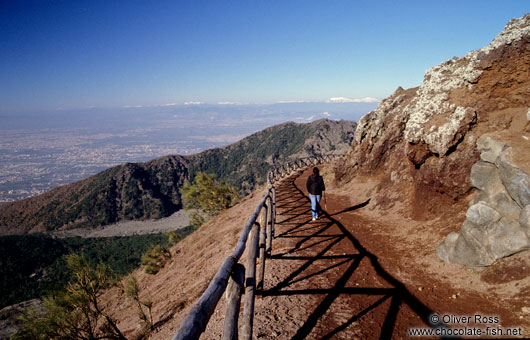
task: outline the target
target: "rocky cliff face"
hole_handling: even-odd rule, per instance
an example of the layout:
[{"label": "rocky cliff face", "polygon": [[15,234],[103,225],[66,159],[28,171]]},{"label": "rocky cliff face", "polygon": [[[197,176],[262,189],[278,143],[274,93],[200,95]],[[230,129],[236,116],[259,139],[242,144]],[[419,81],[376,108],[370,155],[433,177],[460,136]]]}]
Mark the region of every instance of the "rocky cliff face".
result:
[{"label": "rocky cliff face", "polygon": [[91,228],[116,222],[122,220],[159,218],[167,216],[182,207],[179,189],[184,183],[188,174],[188,161],[180,156],[167,156],[145,163],[128,163],[108,169],[93,176],[83,180],[53,189],[41,195],[5,204],[0,207],[0,235],[11,234],[20,234],[30,232],[44,232],[84,227]]},{"label": "rocky cliff face", "polygon": [[[341,182],[347,182],[357,175],[377,176],[389,190],[401,190],[400,196],[410,202],[414,217],[427,219],[449,209],[456,203],[464,201],[476,191],[468,217],[462,228],[465,235],[472,216],[478,211],[486,211],[486,205],[499,215],[491,213],[491,222],[503,225],[498,228],[475,228],[466,245],[460,240],[455,247],[456,233],[452,234],[440,254],[446,260],[465,265],[486,264],[495,259],[528,247],[524,226],[528,202],[521,198],[528,189],[527,175],[530,169],[526,166],[530,157],[529,127],[530,87],[530,13],[508,23],[504,30],[487,46],[459,58],[454,58],[426,71],[424,80],[418,88],[406,90],[399,88],[388,98],[382,101],[377,109],[361,119],[356,132],[354,142],[348,158],[335,164],[336,179]],[[495,248],[488,261],[465,262],[458,260],[471,256],[467,246],[481,237],[484,241],[476,249],[488,246]],[[482,187],[480,183],[490,181],[489,174],[499,177],[494,189]],[[496,249],[501,242],[508,243],[505,251]],[[503,149],[492,157],[488,148]],[[498,236],[512,232],[512,236]],[[455,248],[459,255],[454,254]]]}]

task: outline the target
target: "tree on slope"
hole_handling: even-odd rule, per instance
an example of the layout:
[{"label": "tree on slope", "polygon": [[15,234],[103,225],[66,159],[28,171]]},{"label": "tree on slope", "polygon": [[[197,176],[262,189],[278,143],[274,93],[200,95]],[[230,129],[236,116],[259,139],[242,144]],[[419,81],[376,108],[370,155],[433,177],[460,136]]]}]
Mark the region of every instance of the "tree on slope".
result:
[{"label": "tree on slope", "polygon": [[239,197],[237,190],[232,186],[223,182],[221,183],[217,182],[215,178],[215,174],[207,174],[202,172],[198,172],[193,183],[186,183],[181,189],[181,193],[185,203],[185,210],[196,209],[196,211],[191,215],[192,225],[197,226],[203,223],[205,220],[198,211],[201,211],[206,214],[208,218],[215,216],[224,210],[234,205],[238,201]]},{"label": "tree on slope", "polygon": [[24,320],[23,328],[12,336],[13,339],[77,339],[90,340],[103,339],[126,340],[113,319],[108,315],[101,304],[100,297],[106,289],[112,286],[116,279],[109,267],[103,264],[93,267],[82,257],[78,255],[69,255],[67,259],[68,265],[73,272],[76,280],[68,285],[66,291],[54,297],[45,298],[44,303],[47,313],[42,317],[37,317],[34,313],[30,313]]}]

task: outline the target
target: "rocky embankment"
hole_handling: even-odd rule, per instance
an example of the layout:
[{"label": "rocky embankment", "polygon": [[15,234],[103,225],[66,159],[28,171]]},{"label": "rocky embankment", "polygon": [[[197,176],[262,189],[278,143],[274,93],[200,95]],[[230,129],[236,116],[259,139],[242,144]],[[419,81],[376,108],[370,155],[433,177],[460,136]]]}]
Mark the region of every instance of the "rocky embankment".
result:
[{"label": "rocky embankment", "polygon": [[460,58],[456,57],[426,71],[424,80],[419,87],[406,90],[399,88],[388,98],[382,101],[376,110],[363,117],[359,123],[349,157],[334,166],[337,180],[344,185],[361,175],[376,178],[380,182],[379,189],[373,200],[381,206],[391,206],[393,201],[408,202],[408,210],[404,212],[416,220],[428,220],[439,217],[452,209],[455,216],[466,211],[461,209],[471,201],[464,225],[448,226],[453,231],[438,247],[440,258],[450,262],[472,267],[488,265],[497,259],[529,247],[528,228],[530,137],[530,13],[508,23],[505,28],[488,46],[471,52]]}]

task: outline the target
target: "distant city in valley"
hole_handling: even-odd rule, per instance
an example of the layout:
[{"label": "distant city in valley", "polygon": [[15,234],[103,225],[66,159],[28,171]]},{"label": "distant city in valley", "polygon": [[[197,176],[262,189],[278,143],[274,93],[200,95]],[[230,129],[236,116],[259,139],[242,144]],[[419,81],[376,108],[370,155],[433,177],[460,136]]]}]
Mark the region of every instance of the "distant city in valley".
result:
[{"label": "distant city in valley", "polygon": [[287,121],[308,122],[323,118],[353,120],[357,121],[363,115],[376,107],[377,103],[321,103],[287,103],[267,105],[178,105],[109,109],[92,109],[73,111],[58,111],[35,114],[0,115],[3,124],[0,128],[0,204],[37,195],[56,187],[88,177],[113,166],[128,162],[142,162],[170,154],[189,155],[211,148],[227,145],[264,128]]},{"label": "distant city in valley", "polygon": [[76,129],[67,130],[63,132],[54,130],[44,131],[14,131],[2,132],[0,139],[2,146],[0,150],[0,203],[7,202],[37,195],[49,190],[54,187],[80,180],[110,167],[127,162],[143,162],[161,156],[171,154],[188,155],[223,143],[208,143],[196,140],[176,140],[172,142],[149,140],[144,140],[133,132],[116,135],[103,133],[87,134],[87,131],[80,131]]}]

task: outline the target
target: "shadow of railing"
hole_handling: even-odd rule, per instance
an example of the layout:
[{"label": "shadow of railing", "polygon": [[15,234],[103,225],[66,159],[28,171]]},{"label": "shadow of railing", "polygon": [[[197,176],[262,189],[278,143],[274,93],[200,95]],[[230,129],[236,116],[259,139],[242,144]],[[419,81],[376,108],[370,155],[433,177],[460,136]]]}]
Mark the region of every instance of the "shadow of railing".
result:
[{"label": "shadow of railing", "polygon": [[[361,243],[336,217],[342,214],[359,210],[369,205],[370,200],[332,214],[324,211],[322,219],[309,223],[311,219],[309,212],[309,199],[295,182],[300,173],[279,184],[278,192],[283,193],[277,197],[277,206],[282,206],[289,213],[287,218],[281,220],[280,216],[284,217],[283,211],[278,215],[277,228],[279,233],[280,228],[284,229],[275,238],[299,239],[289,250],[271,256],[271,260],[276,261],[298,260],[303,262],[275,286],[256,293],[265,297],[278,296],[313,295],[324,296],[291,339],[306,339],[314,331],[317,324],[325,315],[340,295],[357,296],[361,299],[366,299],[365,295],[377,297],[376,301],[370,304],[358,312],[352,313],[350,318],[325,334],[319,334],[318,339],[331,339],[364,316],[391,300],[379,333],[379,339],[391,339],[394,332],[399,309],[405,305],[427,325],[432,328],[449,328],[446,324],[431,324],[430,318],[433,311],[407,290],[405,285],[394,277],[383,268],[377,256],[366,249]],[[348,283],[363,261],[368,262],[372,269],[384,282],[385,287],[349,287]],[[332,279],[331,287],[310,287],[306,289],[293,289],[294,285],[337,269],[342,271]],[[340,242],[347,242],[352,253],[332,254]],[[324,265],[317,269],[313,266],[316,261],[322,262],[322,260],[330,260],[330,264]]]},{"label": "shadow of railing", "polygon": [[[226,290],[228,299],[224,323],[222,339],[240,339],[249,340],[253,338],[254,303],[256,290],[261,290],[264,284],[265,261],[271,253],[273,236],[275,232],[276,210],[276,191],[274,183],[278,180],[305,166],[327,162],[343,155],[333,154],[329,155],[318,155],[294,160],[278,166],[269,171],[267,175],[268,190],[245,225],[233,253],[225,259],[207,288],[185,317],[172,340],[197,340],[204,331],[222,295]],[[243,289],[244,291],[244,306],[241,324],[241,330],[239,334],[239,313]],[[238,263],[247,245],[247,239],[249,244],[247,255],[247,266]],[[286,202],[296,208],[297,202]],[[300,215],[294,214],[293,219]],[[302,196],[299,201],[304,201]],[[281,207],[287,208],[286,204]]]},{"label": "shadow of railing", "polygon": [[[407,290],[404,284],[393,277],[381,266],[377,257],[362,246],[359,240],[335,217],[370,205],[370,200],[332,214],[323,211],[323,219],[311,223],[309,199],[295,183],[295,179],[303,172],[298,169],[328,161],[339,155],[314,157],[295,161],[269,172],[268,178],[269,188],[244,227],[235,250],[231,255],[227,257],[210,283],[207,289],[185,317],[173,339],[198,339],[204,330],[220,298],[226,290],[227,294],[227,304],[222,339],[253,339],[254,295],[266,296],[325,295],[291,339],[304,339],[313,332],[314,328],[340,295],[357,296],[375,296],[377,300],[353,315],[349,319],[323,335],[320,339],[331,339],[365,315],[378,308],[390,299],[390,304],[380,331],[379,339],[392,339],[398,313],[403,304],[407,306],[428,325],[433,328],[448,328],[446,324],[432,325],[429,319],[433,312]],[[304,262],[273,287],[269,289],[263,289],[265,268],[265,259],[276,261],[298,260]],[[348,282],[364,261],[369,261],[376,274],[385,281],[388,287],[349,287]],[[296,289],[292,286],[339,269],[340,273],[330,288],[322,287]],[[273,237],[277,239],[299,239],[290,249],[282,253],[271,255]],[[349,242],[349,249],[356,252],[349,254],[327,254],[343,242]],[[241,297],[244,289],[245,297],[241,332],[238,337],[238,322]],[[330,264],[311,271],[307,270],[317,261],[335,261]],[[249,243],[246,267],[238,263],[247,245],[247,238]],[[283,220],[277,222],[276,209],[282,209]],[[287,229],[275,237],[275,227]],[[280,186],[276,192],[275,182]],[[256,260],[259,255],[259,270]],[[308,255],[303,252],[314,252]]]}]

